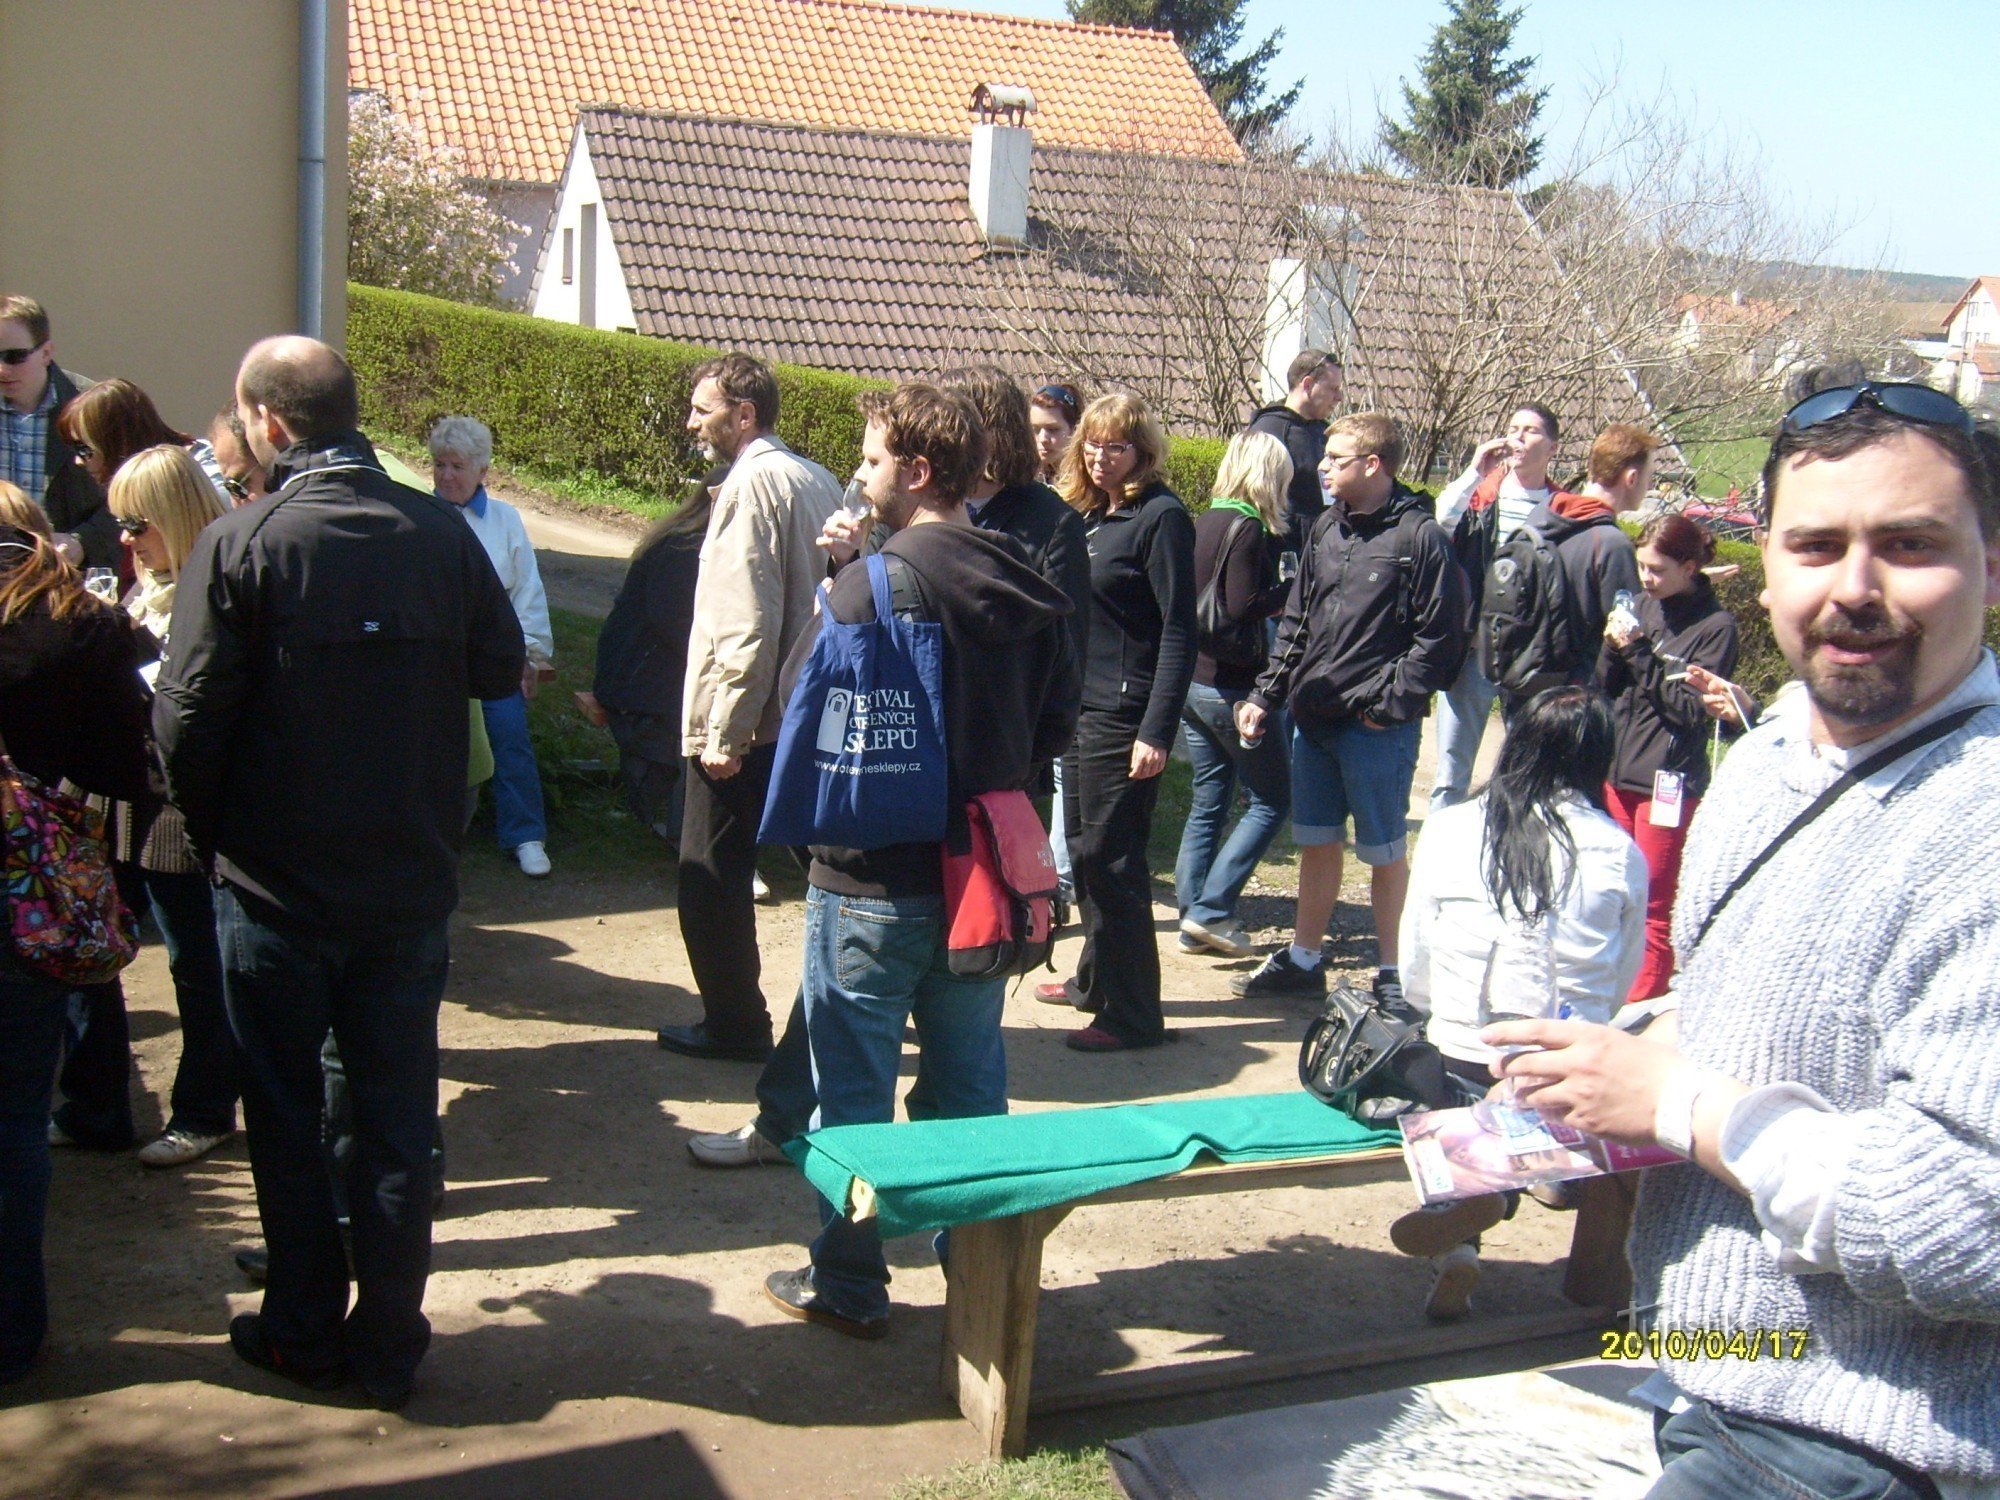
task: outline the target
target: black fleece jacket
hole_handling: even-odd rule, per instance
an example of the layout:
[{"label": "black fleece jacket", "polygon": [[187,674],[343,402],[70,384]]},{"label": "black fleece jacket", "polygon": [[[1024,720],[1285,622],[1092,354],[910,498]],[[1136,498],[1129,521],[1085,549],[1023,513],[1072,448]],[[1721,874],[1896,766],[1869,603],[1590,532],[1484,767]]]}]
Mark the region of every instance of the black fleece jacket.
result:
[{"label": "black fleece jacket", "polygon": [[389,479],[359,432],[285,449],[271,471],[274,494],[224,515],[201,532],[179,577],[167,654],[156,687],[153,721],[174,804],[184,813],[190,845],[235,887],[309,925],[332,930],[439,920],[455,907],[468,745],[467,698],[501,698],[517,690],[525,664],[523,637],[511,603],[479,541],[453,506]]},{"label": "black fleece jacket", "polygon": [[[149,799],[146,746],[147,706],[145,687],[137,674],[138,660],[134,634],[123,613],[90,598],[65,620],[52,619],[45,597],[0,628],[0,737],[16,766],[52,789],[66,779],[87,792],[124,801]],[[0,561],[18,558],[21,553],[0,550]]]},{"label": "black fleece jacket", "polygon": [[1004,488],[979,507],[973,518],[977,526],[1009,537],[1021,545],[1031,566],[1046,580],[1054,584],[1072,603],[1068,624],[1075,656],[1080,665],[1087,658],[1091,611],[1091,572],[1084,519],[1049,486],[1031,482]]},{"label": "black fleece jacket", "polygon": [[[1707,745],[1715,724],[1685,680],[1668,682],[1690,661],[1724,678],[1732,677],[1739,655],[1735,617],[1719,601],[1706,577],[1698,576],[1692,588],[1663,602],[1641,593],[1635,605],[1641,632],[1621,650],[1605,639],[1597,670],[1600,687],[1612,699],[1617,743],[1609,782],[1623,791],[1651,797],[1656,773],[1663,770],[1682,774],[1686,796],[1700,796],[1710,779]],[[1678,664],[1665,661],[1663,653],[1680,659]]]},{"label": "black fleece jacket", "polygon": [[1325,448],[1327,422],[1307,419],[1280,402],[1258,409],[1245,431],[1269,433],[1284,444],[1293,463],[1293,472],[1280,520],[1277,546],[1303,556],[1313,525],[1327,505],[1318,470]]},{"label": "black fleece jacket", "polygon": [[[905,527],[888,539],[882,555],[901,560],[918,596],[910,613],[943,625],[945,742],[949,766],[950,822],[946,842],[962,850],[965,845],[964,801],[987,791],[1028,788],[1043,766],[1067,745],[1074,731],[1079,701],[1078,666],[1065,622],[1071,607],[1061,591],[1038,573],[1013,539],[975,526],[942,523]],[[815,886],[842,894],[880,898],[941,893],[942,857],[936,844],[903,844],[867,851],[814,846],[809,878]],[[829,589],[832,613],[843,624],[874,618],[874,603],[865,566],[845,567]],[[818,635],[817,617],[798,641],[784,674],[787,695]]]},{"label": "black fleece jacket", "polygon": [[1197,651],[1193,570],[1194,524],[1181,500],[1163,483],[1154,481],[1133,504],[1086,519],[1092,589],[1092,616],[1083,685],[1083,708],[1138,717],[1137,739],[1162,749],[1172,746],[1194,668]]},{"label": "black fleece jacket", "polygon": [[1363,717],[1388,726],[1420,718],[1427,711],[1429,695],[1451,686],[1463,662],[1468,642],[1465,579],[1427,498],[1398,484],[1379,510],[1352,516],[1340,502],[1329,506],[1315,526],[1281,617],[1274,654],[1248,700],[1269,711],[1289,703],[1302,726],[1326,726]]}]

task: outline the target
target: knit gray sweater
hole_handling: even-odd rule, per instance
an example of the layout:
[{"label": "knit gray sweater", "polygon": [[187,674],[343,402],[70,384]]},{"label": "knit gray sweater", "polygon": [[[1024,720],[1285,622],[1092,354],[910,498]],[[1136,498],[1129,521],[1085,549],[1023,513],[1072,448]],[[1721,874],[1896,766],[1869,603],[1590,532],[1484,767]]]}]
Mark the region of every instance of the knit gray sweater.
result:
[{"label": "knit gray sweater", "polygon": [[[1726,906],[1696,953],[1686,947],[1727,884],[1838,772],[1810,748],[1801,703],[1770,718],[1725,761],[1690,830],[1676,912],[1680,1046],[1691,1059],[1751,1085],[1798,1081],[1859,1122],[1854,1150],[1834,1188],[1838,1272],[1798,1275],[1778,1270],[1747,1199],[1693,1165],[1646,1173],[1630,1245],[1639,1307],[1655,1306],[1659,1332],[1763,1334],[1761,1357],[1660,1359],[1680,1388],[1738,1412],[1842,1436],[1926,1472],[1978,1478],[2000,1477],[2000,878],[2000,707],[1990,707],[1910,760],[1854,787],[1782,849]],[[1994,698],[2000,687],[1990,654],[1940,709]],[[1803,1358],[1774,1358],[1769,1330],[1809,1330]]]}]

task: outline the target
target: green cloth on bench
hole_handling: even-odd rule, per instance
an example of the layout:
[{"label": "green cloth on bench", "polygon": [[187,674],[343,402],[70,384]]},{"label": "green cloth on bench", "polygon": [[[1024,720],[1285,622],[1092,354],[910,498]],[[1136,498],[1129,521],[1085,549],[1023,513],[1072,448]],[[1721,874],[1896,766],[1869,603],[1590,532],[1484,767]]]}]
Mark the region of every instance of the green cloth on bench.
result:
[{"label": "green cloth on bench", "polygon": [[966,1119],[842,1126],[817,1131],[785,1148],[816,1188],[845,1211],[856,1178],[874,1189],[881,1234],[891,1237],[1002,1217],[1067,1203],[1110,1189],[1172,1175],[1204,1153],[1229,1163],[1343,1155],[1401,1143],[1399,1131],[1370,1129],[1300,1090],[1278,1094],[1224,1097]]}]

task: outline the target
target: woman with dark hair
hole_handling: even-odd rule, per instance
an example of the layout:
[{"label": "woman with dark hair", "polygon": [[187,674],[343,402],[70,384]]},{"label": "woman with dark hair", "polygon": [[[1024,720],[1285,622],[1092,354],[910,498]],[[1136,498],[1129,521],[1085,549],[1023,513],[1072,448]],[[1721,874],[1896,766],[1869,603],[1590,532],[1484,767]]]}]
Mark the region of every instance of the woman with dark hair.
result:
[{"label": "woman with dark hair", "polygon": [[1065,824],[1086,940],[1074,980],[1037,987],[1038,999],[1071,1004],[1095,1016],[1093,1024],[1070,1035],[1068,1045],[1082,1052],[1112,1052],[1165,1042],[1147,848],[1159,783],[1193,675],[1196,653],[1193,523],[1184,505],[1160,477],[1167,441],[1159,421],[1138,397],[1118,392],[1098,398],[1085,410],[1061,470],[1060,492],[1086,525],[1091,569],[1091,621],[1076,739],[1064,765]]},{"label": "woman with dark hair", "polygon": [[1671,916],[1688,825],[1709,781],[1708,747],[1714,721],[1698,685],[1689,681],[1690,666],[1726,681],[1738,657],[1737,622],[1717,597],[1703,569],[1714,560],[1715,544],[1704,526],[1681,514],[1668,514],[1650,519],[1640,533],[1636,560],[1644,593],[1608,618],[1597,678],[1614,703],[1618,751],[1605,789],[1609,814],[1638,842],[1650,872],[1644,959],[1627,998],[1637,1001],[1665,994],[1674,969]]},{"label": "woman with dark hair", "polygon": [[[15,767],[51,788],[66,780],[98,796],[133,799],[148,796],[146,744],[147,710],[132,633],[113,608],[94,599],[48,537],[20,528],[0,527],[0,741]],[[0,945],[0,1384],[24,1374],[43,1340],[47,1319],[42,1243],[50,1177],[48,1128],[52,1086],[61,1050],[68,994],[62,985],[19,963],[9,945]]]},{"label": "woman with dark hair", "polygon": [[1053,486],[1057,481],[1063,460],[1073,438],[1085,404],[1079,389],[1074,384],[1057,381],[1038,387],[1029,399],[1029,419],[1037,461],[1036,479]]},{"label": "woman with dark hair", "polygon": [[57,432],[73,447],[76,460],[99,485],[108,487],[113,475],[130,458],[145,449],[164,444],[188,448],[194,439],[166,424],[148,394],[130,380],[113,377],[86,388],[62,408],[56,419]]},{"label": "woman with dark hair", "polygon": [[[1606,1022],[1624,998],[1643,950],[1647,873],[1641,852],[1604,810],[1604,789],[1616,746],[1610,707],[1589,688],[1566,685],[1532,698],[1509,728],[1491,782],[1474,800],[1434,811],[1424,826],[1412,867],[1400,938],[1405,997],[1428,1018],[1427,1035],[1442,1053],[1448,1079],[1465,1105],[1479,1101],[1493,1085],[1495,1053],[1480,1041],[1480,1028],[1497,1018],[1566,1013],[1578,1019]],[[1467,1199],[1404,1216],[1391,1229],[1397,1248],[1438,1262],[1426,1314],[1441,1321],[1464,1316],[1480,1273],[1476,1236],[1511,1211],[1512,1202],[1497,1196]]]}]

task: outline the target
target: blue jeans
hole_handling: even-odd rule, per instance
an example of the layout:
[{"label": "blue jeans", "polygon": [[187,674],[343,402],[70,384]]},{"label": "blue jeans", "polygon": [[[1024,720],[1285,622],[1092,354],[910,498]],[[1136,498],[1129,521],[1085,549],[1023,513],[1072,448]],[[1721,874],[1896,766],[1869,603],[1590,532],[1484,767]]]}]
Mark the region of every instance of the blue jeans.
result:
[{"label": "blue jeans", "polygon": [[[299,1368],[324,1368],[342,1361],[360,1378],[401,1378],[411,1374],[428,1345],[430,1327],[421,1310],[430,1265],[433,1158],[438,1076],[437,1015],[448,966],[445,922],[342,931],[317,928],[224,886],[215,892],[228,1017],[241,1050],[243,1105],[252,1171],[270,1266],[261,1314],[270,1343]],[[350,1314],[348,1268],[322,1136],[325,1089],[321,1052],[330,1030],[345,1066],[355,1144],[345,1177],[357,1295]]]},{"label": "blue jeans", "polygon": [[1053,763],[1053,796],[1050,819],[1050,834],[1051,850],[1061,886],[1066,890],[1074,889],[1074,882],[1065,817],[1063,763],[1059,756]]},{"label": "blue jeans", "polygon": [[10,964],[0,976],[0,1383],[23,1373],[42,1343],[48,1323],[42,1240],[52,1171],[47,1134],[53,1082],[61,1054],[68,999],[59,984],[21,972]]},{"label": "blue jeans", "polygon": [[[1182,714],[1183,741],[1193,769],[1192,804],[1183,832],[1175,874],[1177,901],[1182,915],[1209,926],[1231,919],[1240,894],[1288,813],[1291,799],[1290,764],[1284,737],[1267,731],[1252,750],[1243,749],[1232,720],[1235,705],[1245,693],[1192,684]],[[1225,841],[1221,834],[1229,818],[1239,777],[1249,804]]]},{"label": "blue jeans", "polygon": [[1484,676],[1475,657],[1469,655],[1456,681],[1437,701],[1437,770],[1429,804],[1432,812],[1468,799],[1476,760],[1498,691]]},{"label": "blue jeans", "polygon": [[[815,887],[809,889],[802,988],[818,1107],[813,1128],[892,1121],[905,1023],[914,1021],[929,1106],[942,1119],[1006,1114],[1006,1066],[1001,1030],[1004,980],[960,980],[947,969],[941,897],[874,899],[841,896]],[[822,1196],[819,1201],[822,1230],[812,1247],[813,1285],[832,1311],[866,1321],[887,1315],[889,1277],[876,1220],[855,1223]]]},{"label": "blue jeans", "polygon": [[760,1136],[779,1146],[810,1131],[817,1104],[803,990],[799,992],[778,1042],[758,1078],[755,1092],[759,1108],[755,1123]]},{"label": "blue jeans", "polygon": [[204,1135],[225,1134],[235,1131],[238,1094],[236,1055],[225,1008],[223,975],[212,889],[202,874],[164,874],[148,870],[144,877],[154,920],[166,946],[180,1020],[181,1052],[172,1088],[169,1127]]},{"label": "blue jeans", "polygon": [[509,697],[482,701],[482,711],[496,767],[491,784],[494,799],[497,840],[502,849],[511,850],[526,842],[546,842],[547,830],[542,789],[528,726],[526,700],[518,690]]},{"label": "blue jeans", "polygon": [[1293,826],[1295,841],[1302,847],[1343,842],[1349,817],[1354,825],[1353,848],[1357,860],[1373,866],[1401,861],[1407,851],[1408,807],[1419,750],[1421,725],[1420,719],[1377,729],[1354,719],[1323,727],[1295,727],[1292,744]]},{"label": "blue jeans", "polygon": [[1655,1412],[1655,1442],[1664,1472],[1648,1493],[1649,1500],[1702,1500],[1723,1495],[1735,1500],[1937,1500],[1939,1491],[1930,1480],[1884,1456],[1832,1436],[1749,1417],[1698,1400],[1680,1413]]}]

